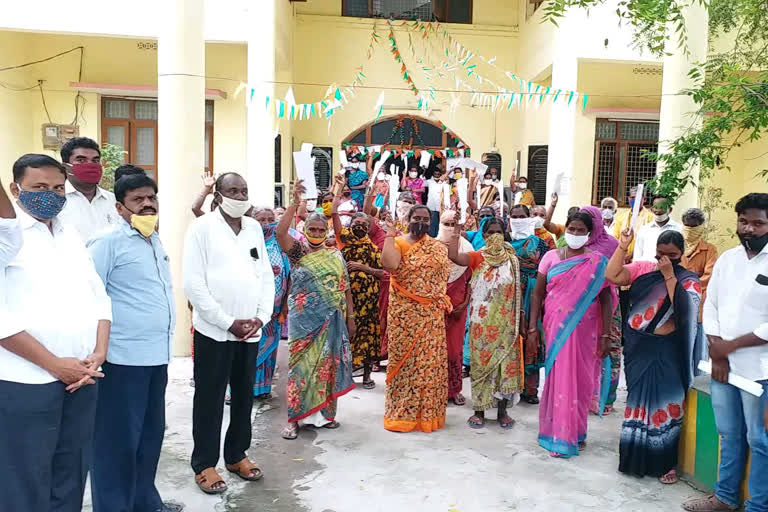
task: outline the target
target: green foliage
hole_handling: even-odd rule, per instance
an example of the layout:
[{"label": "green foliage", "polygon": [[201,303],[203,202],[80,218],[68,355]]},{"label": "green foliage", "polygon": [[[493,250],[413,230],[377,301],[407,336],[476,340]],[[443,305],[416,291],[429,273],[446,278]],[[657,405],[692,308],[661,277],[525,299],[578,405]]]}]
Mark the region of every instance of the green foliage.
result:
[{"label": "green foliage", "polygon": [[107,143],[104,143],[101,150],[101,161],[104,172],[101,180],[99,186],[107,190],[113,190],[114,184],[114,175],[115,169],[124,163],[126,152],[119,146]]}]

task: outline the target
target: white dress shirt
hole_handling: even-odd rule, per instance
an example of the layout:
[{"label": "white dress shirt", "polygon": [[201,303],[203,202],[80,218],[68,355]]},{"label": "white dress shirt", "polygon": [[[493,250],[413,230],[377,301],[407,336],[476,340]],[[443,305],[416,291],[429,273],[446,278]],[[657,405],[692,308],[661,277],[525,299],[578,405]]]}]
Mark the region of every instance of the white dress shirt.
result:
[{"label": "white dress shirt", "polygon": [[116,201],[114,194],[98,186],[93,200],[89,202],[86,197],[67,181],[65,185],[67,201],[62,211],[58,216],[59,220],[75,228],[84,244],[101,232],[112,230],[118,223],[120,219],[115,207]]},{"label": "white dress shirt", "polygon": [[[188,230],[184,248],[183,281],[186,296],[193,307],[193,326],[198,332],[216,341],[238,340],[238,338],[228,330],[236,319],[250,319],[256,317],[265,325],[270,321],[273,313],[275,292],[273,270],[266,248],[262,229],[259,223],[250,217],[242,217],[242,230],[236,235],[218,210],[196,219]],[[258,342],[261,336],[261,329],[248,342]]]},{"label": "white dress shirt", "polygon": [[426,206],[430,211],[439,212],[441,211],[442,186],[443,182],[437,181],[432,178],[426,180],[425,185],[428,189]]},{"label": "white dress shirt", "polygon": [[4,268],[15,258],[21,248],[23,243],[22,232],[19,221],[15,218],[11,219],[0,218],[0,270],[0,312],[0,339],[19,332],[21,328],[15,326],[13,316],[9,315],[5,303],[5,296],[4,291],[6,288]]},{"label": "white dress shirt", "polygon": [[[768,245],[760,253],[750,260],[743,246],[739,246],[723,253],[716,262],[707,289],[707,295],[703,310],[703,327],[706,334],[720,337],[724,340],[732,340],[751,332],[761,339],[768,341],[768,285],[761,284],[757,281],[759,274],[768,278]],[[756,381],[768,379],[768,343],[764,345],[739,349],[729,355],[730,370],[737,375]]]},{"label": "white dress shirt", "polygon": [[[90,355],[96,346],[98,320],[111,320],[111,304],[87,250],[76,232],[70,227],[54,218],[51,232],[46,225],[17,208],[17,214],[23,234],[23,245],[17,256],[6,265],[0,267],[5,280],[0,305],[4,310],[0,316],[11,320],[10,325],[0,325],[0,339],[25,331],[57,357],[73,357],[82,359]],[[42,384],[58,380],[40,367],[0,347],[0,380],[30,384]]]},{"label": "white dress shirt", "polygon": [[681,232],[683,226],[670,218],[667,223],[662,226],[653,221],[639,228],[636,235],[634,248],[633,261],[641,261],[656,262],[656,251],[658,238],[663,232],[671,230]]}]

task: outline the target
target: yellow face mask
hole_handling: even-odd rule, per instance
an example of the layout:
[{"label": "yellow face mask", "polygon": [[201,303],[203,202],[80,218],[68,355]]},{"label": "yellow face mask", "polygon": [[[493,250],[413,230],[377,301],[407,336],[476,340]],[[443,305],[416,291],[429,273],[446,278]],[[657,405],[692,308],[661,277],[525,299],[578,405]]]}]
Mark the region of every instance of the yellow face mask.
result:
[{"label": "yellow face mask", "polygon": [[148,238],[155,232],[158,222],[158,215],[139,215],[133,214],[131,217],[131,226],[146,238]]}]

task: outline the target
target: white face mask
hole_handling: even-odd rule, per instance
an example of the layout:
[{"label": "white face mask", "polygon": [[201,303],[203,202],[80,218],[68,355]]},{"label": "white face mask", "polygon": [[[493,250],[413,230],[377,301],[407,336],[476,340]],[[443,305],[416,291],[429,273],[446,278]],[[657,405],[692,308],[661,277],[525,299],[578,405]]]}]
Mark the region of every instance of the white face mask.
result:
[{"label": "white face mask", "polygon": [[410,172],[409,175],[411,179],[415,179],[418,178],[418,172]]},{"label": "white face mask", "polygon": [[230,217],[235,218],[241,218],[250,209],[251,205],[248,201],[237,200],[223,196],[221,196],[222,200],[220,206],[223,211]]},{"label": "white face mask", "polygon": [[536,229],[540,229],[544,227],[544,225],[545,219],[541,217],[537,216],[535,216],[534,218],[533,216],[534,222],[534,228]]},{"label": "white face mask", "polygon": [[654,219],[656,223],[661,223],[666,222],[669,218],[669,214],[665,213],[664,214],[658,215],[654,215]]},{"label": "white face mask", "polygon": [[518,183],[517,186],[519,190],[526,190],[527,188],[527,184],[525,183]]},{"label": "white face mask", "polygon": [[494,184],[494,180],[490,179],[484,179],[484,184],[487,185],[492,185]]},{"label": "white face mask", "polygon": [[534,235],[534,218],[510,218],[509,223],[510,235],[513,240],[518,240],[528,238]]},{"label": "white face mask", "polygon": [[613,210],[608,208],[602,210],[602,219],[605,220],[611,220],[613,219],[615,214]]},{"label": "white face mask", "polygon": [[589,235],[574,235],[569,233],[565,233],[565,240],[567,245],[572,249],[577,250],[582,248],[587,242],[589,238]]},{"label": "white face mask", "polygon": [[377,180],[382,181],[386,179],[386,174],[383,172],[379,172],[377,175]]},{"label": "white face mask", "polygon": [[410,203],[402,202],[398,202],[396,208],[396,213],[399,220],[405,221],[406,218],[412,206]]}]

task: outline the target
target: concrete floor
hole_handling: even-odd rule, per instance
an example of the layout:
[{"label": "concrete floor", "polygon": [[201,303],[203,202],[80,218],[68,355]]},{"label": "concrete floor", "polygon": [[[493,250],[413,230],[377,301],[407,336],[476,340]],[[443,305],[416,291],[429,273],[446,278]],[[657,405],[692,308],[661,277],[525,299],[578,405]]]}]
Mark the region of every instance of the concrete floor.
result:
[{"label": "concrete floor", "polygon": [[[226,494],[216,497],[206,496],[196,488],[188,461],[192,449],[191,426],[193,388],[188,385],[193,368],[190,358],[177,358],[171,366],[168,393],[168,428],[158,474],[158,487],[165,498],[185,503],[187,512],[257,511],[262,512],[339,512],[416,511],[423,512],[530,511],[678,511],[683,500],[701,494],[684,483],[665,487],[654,478],[639,479],[618,474],[618,438],[622,416],[619,412],[606,418],[590,417],[589,446],[582,455],[571,460],[553,459],[537,445],[538,407],[521,404],[510,410],[517,423],[512,431],[502,431],[494,420],[483,430],[470,430],[464,422],[472,414],[470,406],[448,408],[447,428],[432,434],[398,434],[385,431],[381,425],[384,406],[384,374],[376,374],[377,389],[370,391],[359,388],[340,399],[338,419],[343,427],[337,431],[303,429],[297,441],[285,441],[279,435],[285,418],[283,397],[287,350],[283,345],[279,359],[281,377],[270,403],[255,403],[251,458],[259,463],[267,476],[259,483],[245,483],[224,470],[222,460],[218,469],[230,487]],[[626,392],[622,382],[617,409],[622,411]],[[468,378],[464,387],[465,396],[470,396]]]}]

